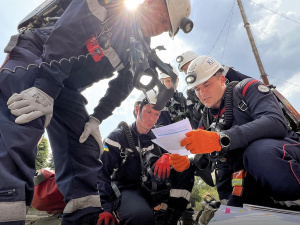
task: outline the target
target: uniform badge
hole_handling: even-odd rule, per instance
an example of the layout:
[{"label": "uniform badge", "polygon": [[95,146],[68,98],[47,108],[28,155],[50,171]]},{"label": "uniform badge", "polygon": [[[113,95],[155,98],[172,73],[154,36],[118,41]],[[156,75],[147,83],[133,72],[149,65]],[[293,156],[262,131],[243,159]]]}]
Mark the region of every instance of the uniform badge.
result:
[{"label": "uniform badge", "polygon": [[267,86],[263,85],[258,85],[258,90],[263,93],[266,93],[270,91],[270,90]]},{"label": "uniform badge", "polygon": [[112,0],[105,0],[105,4],[107,4]]},{"label": "uniform badge", "polygon": [[109,149],[107,146],[108,145],[104,145],[104,151],[107,151],[108,153]]}]

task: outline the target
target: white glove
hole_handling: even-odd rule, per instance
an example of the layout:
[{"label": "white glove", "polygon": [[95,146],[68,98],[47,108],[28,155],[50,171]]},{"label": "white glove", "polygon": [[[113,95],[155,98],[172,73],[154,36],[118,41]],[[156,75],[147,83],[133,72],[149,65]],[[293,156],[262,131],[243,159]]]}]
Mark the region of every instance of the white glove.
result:
[{"label": "white glove", "polygon": [[49,124],[53,114],[53,102],[54,102],[53,98],[41,90],[35,87],[33,87],[23,91],[19,94],[15,93],[8,99],[7,103],[8,107],[13,115],[17,116],[15,123],[20,124],[27,123],[40,117],[45,116],[46,118],[44,126],[46,128]]},{"label": "white glove", "polygon": [[96,118],[92,116],[90,116],[89,120],[85,125],[84,130],[80,137],[79,141],[80,143],[84,143],[91,134],[97,142],[100,148],[100,154],[102,154],[103,150],[104,149],[101,135],[99,127],[100,123],[100,121]]}]

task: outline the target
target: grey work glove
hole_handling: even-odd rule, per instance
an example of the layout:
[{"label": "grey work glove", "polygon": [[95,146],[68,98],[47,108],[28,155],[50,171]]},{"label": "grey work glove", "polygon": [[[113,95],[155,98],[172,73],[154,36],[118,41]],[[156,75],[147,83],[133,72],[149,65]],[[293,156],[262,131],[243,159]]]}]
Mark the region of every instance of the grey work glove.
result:
[{"label": "grey work glove", "polygon": [[100,123],[100,121],[96,118],[92,116],[90,116],[89,120],[85,125],[84,130],[80,137],[79,141],[80,143],[84,143],[91,134],[97,142],[100,148],[100,154],[102,154],[103,150],[104,149],[101,135],[99,127]]},{"label": "grey work glove", "polygon": [[200,224],[203,225],[207,225],[212,218],[213,218],[215,213],[218,209],[214,208],[213,208],[207,204],[208,205],[205,205],[204,209],[199,219],[200,220]]},{"label": "grey work glove", "polygon": [[54,102],[53,98],[41,90],[35,87],[30,88],[23,91],[19,94],[15,93],[8,99],[7,103],[8,107],[13,115],[17,116],[14,123],[21,124],[27,123],[38,118],[42,116],[46,116],[44,127],[46,128],[49,124],[53,114],[53,102]]}]

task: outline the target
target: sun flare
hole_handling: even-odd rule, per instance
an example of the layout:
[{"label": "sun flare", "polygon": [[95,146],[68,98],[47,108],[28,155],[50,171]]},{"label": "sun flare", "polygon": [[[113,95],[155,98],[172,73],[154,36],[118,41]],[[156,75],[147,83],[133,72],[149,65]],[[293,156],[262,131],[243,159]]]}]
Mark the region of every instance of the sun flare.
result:
[{"label": "sun flare", "polygon": [[136,9],[138,5],[144,2],[144,0],[125,0],[126,6],[128,9],[132,10]]}]

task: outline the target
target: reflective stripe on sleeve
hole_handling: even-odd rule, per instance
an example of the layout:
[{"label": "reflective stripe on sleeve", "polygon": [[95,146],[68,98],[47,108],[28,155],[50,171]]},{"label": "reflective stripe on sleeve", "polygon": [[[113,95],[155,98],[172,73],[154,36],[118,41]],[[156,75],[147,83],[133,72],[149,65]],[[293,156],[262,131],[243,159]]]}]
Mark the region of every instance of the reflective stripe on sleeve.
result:
[{"label": "reflective stripe on sleeve", "polygon": [[88,5],[88,7],[92,14],[96,17],[102,22],[104,22],[105,18],[106,18],[107,12],[106,8],[99,4],[99,2],[94,0],[86,0],[86,1]]},{"label": "reflective stripe on sleeve", "polygon": [[89,195],[91,196],[86,196],[81,198],[73,199],[68,202],[63,212],[64,213],[72,213],[77,210],[86,208],[91,207],[101,207],[100,198],[100,196],[98,195]]},{"label": "reflective stripe on sleeve", "polygon": [[170,197],[177,198],[183,198],[187,200],[188,202],[190,199],[191,193],[189,191],[181,189],[171,189],[170,193]]},{"label": "reflective stripe on sleeve", "polygon": [[105,143],[106,143],[110,145],[118,148],[121,149],[121,145],[117,142],[107,138],[105,139]]},{"label": "reflective stripe on sleeve", "polygon": [[16,202],[0,202],[0,224],[1,222],[20,221],[25,221],[26,219],[26,205],[25,201],[18,201]]},{"label": "reflective stripe on sleeve", "polygon": [[111,64],[116,70],[117,71],[119,71],[124,68],[124,65],[122,64],[120,59],[118,55],[112,47],[110,47],[106,50],[102,49],[105,56],[107,57]]}]

